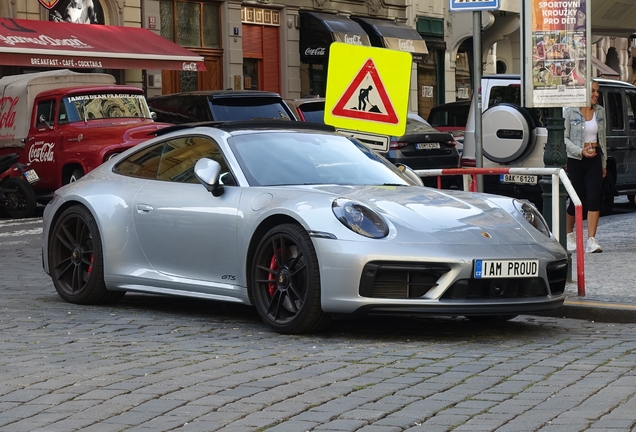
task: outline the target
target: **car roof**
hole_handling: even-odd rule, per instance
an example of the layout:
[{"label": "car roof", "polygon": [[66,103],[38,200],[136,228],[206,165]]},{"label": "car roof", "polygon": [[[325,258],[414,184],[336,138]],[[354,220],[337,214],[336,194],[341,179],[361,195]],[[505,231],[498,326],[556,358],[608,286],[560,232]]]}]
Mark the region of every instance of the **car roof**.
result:
[{"label": "car roof", "polygon": [[166,135],[171,132],[202,127],[216,128],[228,132],[248,131],[261,130],[276,130],[292,132],[304,131],[331,132],[336,132],[335,127],[319,123],[305,122],[299,122],[287,120],[276,120],[269,119],[265,120],[234,121],[204,122],[187,123],[165,127],[157,130],[152,133],[156,136]]},{"label": "car roof", "polygon": [[157,100],[167,98],[186,96],[197,96],[210,97],[208,96],[217,97],[274,97],[281,98],[280,94],[273,92],[257,90],[204,90],[202,91],[198,91],[174,93],[165,95],[160,95],[149,98],[149,100]]}]

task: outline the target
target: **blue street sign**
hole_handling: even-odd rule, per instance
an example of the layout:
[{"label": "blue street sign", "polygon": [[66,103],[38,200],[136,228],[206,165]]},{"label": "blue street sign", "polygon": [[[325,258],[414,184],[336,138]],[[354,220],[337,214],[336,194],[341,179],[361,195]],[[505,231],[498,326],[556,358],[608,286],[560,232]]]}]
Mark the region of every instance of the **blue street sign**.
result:
[{"label": "blue street sign", "polygon": [[449,8],[451,12],[471,11],[492,10],[496,10],[500,8],[500,0],[449,0]]}]

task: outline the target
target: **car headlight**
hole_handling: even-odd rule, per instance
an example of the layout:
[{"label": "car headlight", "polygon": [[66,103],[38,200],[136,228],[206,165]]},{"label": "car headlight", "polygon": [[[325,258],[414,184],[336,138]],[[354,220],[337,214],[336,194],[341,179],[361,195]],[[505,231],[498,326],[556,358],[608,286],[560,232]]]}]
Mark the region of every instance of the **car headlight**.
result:
[{"label": "car headlight", "polygon": [[538,210],[531,204],[523,201],[518,200],[514,200],[515,207],[533,227],[548,237],[552,236],[551,235],[550,230],[545,220]]},{"label": "car headlight", "polygon": [[374,211],[364,205],[342,198],[338,198],[332,204],[332,210],[334,214],[341,223],[352,231],[365,237],[378,239],[386,237],[389,232],[388,225],[382,217]]}]

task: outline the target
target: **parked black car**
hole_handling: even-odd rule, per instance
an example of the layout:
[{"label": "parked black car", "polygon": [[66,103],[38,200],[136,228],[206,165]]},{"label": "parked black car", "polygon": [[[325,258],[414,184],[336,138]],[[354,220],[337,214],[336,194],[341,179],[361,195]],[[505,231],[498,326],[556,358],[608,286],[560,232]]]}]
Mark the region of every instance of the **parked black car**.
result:
[{"label": "parked black car", "polygon": [[295,115],[278,93],[261,91],[245,90],[212,90],[169,94],[148,98],[148,105],[157,116],[156,121],[176,124],[205,121],[237,121],[257,119],[275,119],[296,121]]},{"label": "parked black car", "polygon": [[[386,158],[395,164],[404,164],[414,170],[452,168],[458,168],[460,164],[460,155],[457,148],[457,144],[452,134],[447,132],[440,132],[418,115],[413,113],[408,113],[405,136],[397,137],[391,137],[389,145],[389,151]],[[442,188],[461,187],[461,176],[443,176],[442,181]],[[426,186],[437,187],[437,177],[428,177],[423,179]]]}]

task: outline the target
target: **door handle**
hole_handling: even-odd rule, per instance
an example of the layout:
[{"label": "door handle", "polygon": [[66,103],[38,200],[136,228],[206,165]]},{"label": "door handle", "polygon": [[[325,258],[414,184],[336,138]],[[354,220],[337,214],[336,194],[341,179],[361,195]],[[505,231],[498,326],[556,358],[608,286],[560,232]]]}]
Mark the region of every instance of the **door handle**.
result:
[{"label": "door handle", "polygon": [[146,213],[148,213],[154,210],[154,207],[150,206],[152,205],[141,204],[137,204],[137,212],[141,214]]}]

